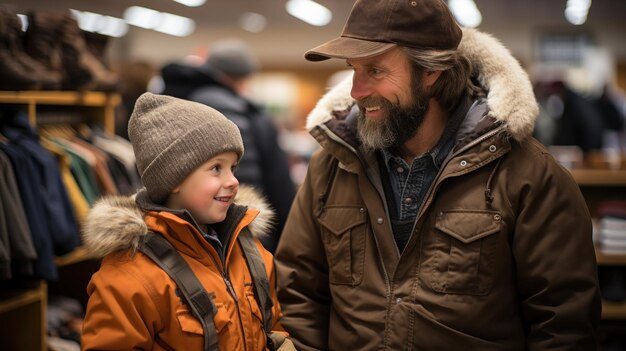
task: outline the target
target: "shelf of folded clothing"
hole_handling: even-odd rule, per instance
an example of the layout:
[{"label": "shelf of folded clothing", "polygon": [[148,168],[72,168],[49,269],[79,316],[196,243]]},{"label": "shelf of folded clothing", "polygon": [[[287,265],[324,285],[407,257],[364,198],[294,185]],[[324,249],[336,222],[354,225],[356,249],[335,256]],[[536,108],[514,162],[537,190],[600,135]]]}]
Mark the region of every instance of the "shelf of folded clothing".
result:
[{"label": "shelf of folded clothing", "polygon": [[598,265],[615,266],[626,266],[626,252],[622,253],[605,253],[601,248],[596,247],[596,257]]},{"label": "shelf of folded clothing", "polygon": [[62,106],[104,107],[102,117],[105,131],[114,135],[115,108],[121,103],[121,96],[116,93],[112,93],[92,91],[0,91],[0,104],[19,104],[28,106],[28,113],[30,121],[32,125],[37,125],[37,106],[51,106],[55,105]]},{"label": "shelf of folded clothing", "polygon": [[613,170],[607,169],[569,169],[570,172],[577,183],[581,186],[626,186],[626,169]]},{"label": "shelf of folded clothing", "polygon": [[79,246],[71,252],[65,255],[56,257],[55,262],[58,267],[62,267],[70,265],[88,260],[93,258],[83,246]]},{"label": "shelf of folded clothing", "polygon": [[603,300],[602,305],[602,319],[609,320],[621,320],[626,319],[626,302],[614,302]]}]

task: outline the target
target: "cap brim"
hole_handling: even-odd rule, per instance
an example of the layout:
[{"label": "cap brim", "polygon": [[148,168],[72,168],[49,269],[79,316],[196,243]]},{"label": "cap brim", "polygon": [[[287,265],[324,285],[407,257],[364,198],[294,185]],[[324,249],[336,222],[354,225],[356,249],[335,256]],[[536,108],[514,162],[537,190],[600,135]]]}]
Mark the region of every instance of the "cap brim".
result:
[{"label": "cap brim", "polygon": [[365,58],[381,54],[397,45],[393,43],[371,41],[347,37],[339,37],[314,48],[305,53],[305,58],[310,61],[322,61],[331,58],[352,59]]}]

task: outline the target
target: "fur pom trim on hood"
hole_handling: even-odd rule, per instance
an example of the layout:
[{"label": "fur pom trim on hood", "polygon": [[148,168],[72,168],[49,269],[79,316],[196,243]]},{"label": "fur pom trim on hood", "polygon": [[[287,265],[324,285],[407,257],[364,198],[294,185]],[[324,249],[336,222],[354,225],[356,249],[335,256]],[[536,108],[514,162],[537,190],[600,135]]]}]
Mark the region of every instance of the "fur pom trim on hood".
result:
[{"label": "fur pom trim on hood", "polygon": [[[509,51],[496,39],[491,35],[472,29],[463,29],[463,36],[458,49],[470,60],[476,77],[481,86],[488,91],[487,101],[491,116],[505,124],[508,131],[513,138],[520,141],[525,139],[532,135],[539,109],[534,94],[532,85],[527,74]],[[333,118],[333,111],[346,111],[355,103],[350,94],[352,83],[352,77],[350,76],[334,87],[322,97],[307,118],[306,126],[309,131],[316,126],[324,123]]]},{"label": "fur pom trim on hood", "polygon": [[[142,237],[148,233],[148,228],[144,220],[144,211],[136,205],[135,196],[120,196],[116,195],[104,197],[97,201],[86,218],[82,231],[83,243],[92,257],[100,258],[114,252],[130,249],[135,252]],[[273,225],[274,217],[274,211],[258,192],[253,187],[241,185],[235,199],[235,204],[245,206],[259,210],[259,214],[248,226],[253,236],[260,237],[266,234]]]}]

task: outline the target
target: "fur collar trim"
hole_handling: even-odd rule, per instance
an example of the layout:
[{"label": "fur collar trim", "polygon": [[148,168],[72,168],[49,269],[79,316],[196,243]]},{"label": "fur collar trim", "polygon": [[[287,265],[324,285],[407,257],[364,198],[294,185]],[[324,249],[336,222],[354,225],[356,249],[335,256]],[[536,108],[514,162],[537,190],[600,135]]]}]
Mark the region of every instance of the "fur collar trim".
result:
[{"label": "fur collar trim", "polygon": [[[135,201],[135,196],[120,196],[116,195],[104,197],[97,201],[89,213],[83,226],[82,232],[83,242],[88,251],[95,257],[100,258],[117,251],[130,249],[134,252],[138,247],[141,237],[148,233],[148,228],[144,220],[144,211],[138,207]],[[259,214],[248,226],[253,236],[260,237],[266,234],[273,225],[274,212],[258,192],[251,187],[241,185],[235,199],[236,204],[259,210]]]},{"label": "fur collar trim", "polygon": [[[487,102],[490,110],[489,114],[498,121],[503,122],[511,136],[518,141],[524,140],[532,135],[536,118],[539,110],[534,94],[532,86],[527,74],[509,51],[496,39],[491,35],[472,29],[464,29],[462,39],[458,49],[471,61],[474,72],[480,84],[488,91]],[[333,88],[322,97],[307,118],[306,128],[311,131],[315,126],[325,123],[333,117],[333,111],[346,111],[355,103],[350,94],[352,83],[352,77],[348,77]]]}]

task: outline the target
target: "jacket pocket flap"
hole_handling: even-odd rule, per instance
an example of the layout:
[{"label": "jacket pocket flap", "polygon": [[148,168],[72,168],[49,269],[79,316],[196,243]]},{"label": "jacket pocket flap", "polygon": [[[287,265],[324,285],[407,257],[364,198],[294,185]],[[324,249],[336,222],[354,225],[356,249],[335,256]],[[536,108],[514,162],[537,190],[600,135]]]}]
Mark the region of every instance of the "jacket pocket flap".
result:
[{"label": "jacket pocket flap", "polygon": [[365,223],[366,219],[366,215],[364,210],[361,210],[361,207],[328,207],[320,219],[320,223],[335,235],[339,235],[349,230],[354,227]]},{"label": "jacket pocket flap", "polygon": [[456,211],[441,212],[437,217],[435,227],[439,230],[466,244],[467,244],[499,231],[501,227],[501,217],[497,212],[489,211],[466,211],[460,210]]},{"label": "jacket pocket flap", "polygon": [[[177,318],[179,322],[181,329],[185,332],[194,334],[203,335],[204,333],[202,325],[200,321],[194,316],[186,305],[182,304],[176,311]],[[230,322],[227,315],[226,311],[224,311],[225,307],[224,304],[216,304],[217,312],[214,318],[215,329],[218,333]]]}]

